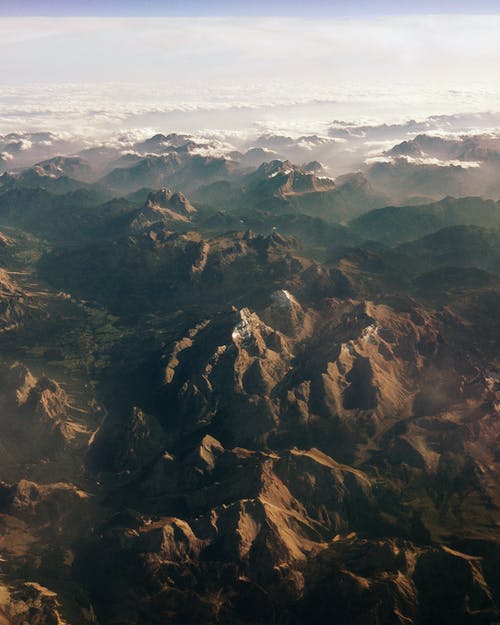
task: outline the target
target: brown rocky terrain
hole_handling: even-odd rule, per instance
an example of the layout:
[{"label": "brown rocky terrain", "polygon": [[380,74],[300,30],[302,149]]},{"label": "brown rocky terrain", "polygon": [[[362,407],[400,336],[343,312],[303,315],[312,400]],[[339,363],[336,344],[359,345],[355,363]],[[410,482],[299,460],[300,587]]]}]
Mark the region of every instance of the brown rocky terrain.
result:
[{"label": "brown rocky terrain", "polygon": [[[370,210],[379,199],[362,173],[327,180],[319,163],[301,167],[277,160],[249,172],[224,159],[197,156],[195,142],[182,135],[157,135],[139,147],[153,154],[123,156],[101,183],[135,191],[128,199],[104,199],[100,188],[67,194],[25,188],[15,176],[0,194],[0,216],[7,230],[0,237],[0,349],[0,623],[39,625],[261,624],[348,623],[352,625],[494,625],[500,622],[499,471],[500,340],[495,322],[499,308],[498,203],[477,198],[447,199],[431,204]],[[39,177],[64,180],[64,168],[85,168],[85,162],[56,160],[44,165]],[[44,222],[60,211],[58,228]],[[212,205],[226,191],[230,197],[223,206]]]},{"label": "brown rocky terrain", "polygon": [[[142,466],[119,453],[112,467],[130,475],[119,497],[125,505],[144,510],[132,527],[121,518],[113,530],[121,533],[120,546],[113,547],[104,533],[88,549],[110,549],[108,576],[122,557],[131,558],[124,582],[101,599],[112,614],[158,614],[181,622],[194,614],[208,622],[267,622],[273,619],[288,623],[307,618],[319,623],[332,614],[355,623],[495,622],[498,551],[485,556],[484,546],[498,534],[498,423],[494,379],[487,381],[451,336],[467,332],[455,327],[451,335],[449,318],[415,302],[406,313],[387,304],[327,298],[319,308],[304,308],[288,290],[274,292],[260,315],[246,308],[229,311],[192,329],[161,356],[160,395],[155,428],[162,424],[166,438]],[[159,441],[151,425],[115,447],[141,450]],[[124,603],[121,593],[142,570],[139,602],[136,587]],[[95,440],[94,455],[104,457],[105,430]],[[81,565],[89,571],[94,554]],[[436,584],[440,574],[451,582]],[[166,581],[155,591],[159,578]]]}]

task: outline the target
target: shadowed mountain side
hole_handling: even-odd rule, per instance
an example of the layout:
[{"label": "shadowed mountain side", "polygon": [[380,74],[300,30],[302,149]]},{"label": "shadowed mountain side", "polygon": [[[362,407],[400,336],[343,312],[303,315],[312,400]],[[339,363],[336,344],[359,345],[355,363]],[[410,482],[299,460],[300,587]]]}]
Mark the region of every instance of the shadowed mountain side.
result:
[{"label": "shadowed mountain side", "polygon": [[392,245],[416,239],[446,227],[458,225],[471,225],[489,227],[494,227],[500,225],[500,208],[498,204],[492,201],[479,198],[449,198],[425,206],[406,206],[400,207],[392,206],[374,210],[367,213],[350,222],[350,226],[358,236]]}]

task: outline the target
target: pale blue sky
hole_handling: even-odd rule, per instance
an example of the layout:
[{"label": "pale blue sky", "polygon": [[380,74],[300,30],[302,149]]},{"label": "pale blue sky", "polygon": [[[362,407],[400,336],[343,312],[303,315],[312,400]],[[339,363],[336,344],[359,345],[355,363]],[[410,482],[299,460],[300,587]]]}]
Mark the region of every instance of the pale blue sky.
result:
[{"label": "pale blue sky", "polygon": [[310,0],[306,2],[302,0],[249,0],[245,1],[225,0],[0,0],[0,15],[29,16],[57,15],[92,16],[273,16],[277,15],[288,16],[329,17],[424,14],[455,13],[498,13],[500,9],[498,0],[412,0]]}]

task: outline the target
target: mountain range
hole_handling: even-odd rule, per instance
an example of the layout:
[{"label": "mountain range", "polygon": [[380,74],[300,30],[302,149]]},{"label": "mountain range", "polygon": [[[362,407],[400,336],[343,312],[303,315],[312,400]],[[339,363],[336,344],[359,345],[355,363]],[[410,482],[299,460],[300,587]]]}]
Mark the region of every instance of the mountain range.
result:
[{"label": "mountain range", "polygon": [[[500,305],[500,195],[495,194],[496,144],[484,137],[430,138],[426,128],[412,126],[419,134],[385,152],[386,162],[369,163],[359,171],[334,175],[313,153],[336,144],[318,136],[284,137],[263,134],[252,148],[209,154],[209,145],[181,133],[156,134],[126,147],[96,146],[73,151],[51,137],[2,137],[2,151],[14,155],[33,151],[30,163],[3,157],[0,193],[0,625],[150,625],[157,624],[290,625],[344,623],[351,625],[494,625],[500,622],[499,464],[500,340],[497,321]],[[329,138],[395,136],[401,128],[336,127]],[[482,162],[478,167],[421,162],[428,158]],[[288,155],[292,151],[305,159],[296,164]],[[55,144],[43,153],[43,141]]]}]

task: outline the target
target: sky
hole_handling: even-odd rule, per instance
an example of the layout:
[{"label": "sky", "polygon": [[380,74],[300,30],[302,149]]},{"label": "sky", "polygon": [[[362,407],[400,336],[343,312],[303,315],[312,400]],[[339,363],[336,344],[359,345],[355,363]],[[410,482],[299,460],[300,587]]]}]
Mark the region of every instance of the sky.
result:
[{"label": "sky", "polygon": [[200,81],[208,85],[223,81],[242,83],[267,80],[299,82],[306,88],[311,82],[321,86],[343,82],[364,83],[412,82],[438,86],[476,82],[499,84],[500,48],[500,14],[492,16],[479,15],[397,16],[334,18],[327,19],[288,17],[128,17],[3,17],[0,21],[0,56],[7,61],[0,64],[0,83],[47,82],[113,82]]},{"label": "sky", "polygon": [[0,128],[33,127],[82,123],[105,124],[112,118],[116,124],[155,124],[155,116],[176,111],[188,112],[194,125],[192,111],[201,111],[196,124],[213,123],[208,112],[259,108],[283,115],[283,105],[308,118],[321,108],[322,114],[390,119],[437,113],[498,110],[500,87],[500,6],[491,0],[396,1],[392,0],[287,0],[235,2],[215,0],[0,0]]},{"label": "sky", "polygon": [[0,0],[0,15],[27,16],[179,16],[283,16],[334,17],[390,15],[402,15],[452,13],[498,13],[498,0],[422,0],[310,0],[306,2],[302,0],[248,0],[244,1],[226,0]]},{"label": "sky", "polygon": [[211,0],[0,0],[0,84],[72,82],[115,82],[200,81],[207,85],[271,80],[310,83],[325,87],[340,82],[365,83],[409,82],[448,86],[475,82],[496,85],[500,55],[498,36],[500,21],[500,0],[494,0],[307,0],[249,0],[245,1]]}]

